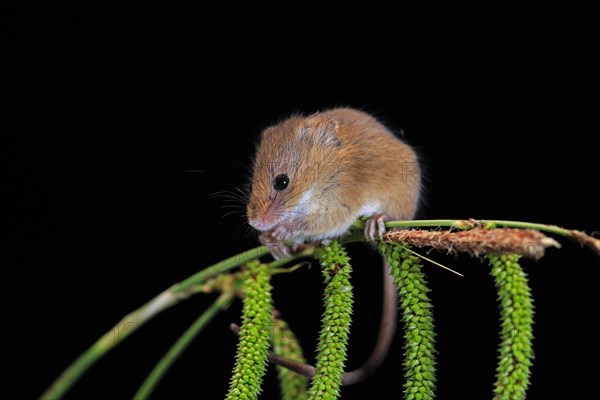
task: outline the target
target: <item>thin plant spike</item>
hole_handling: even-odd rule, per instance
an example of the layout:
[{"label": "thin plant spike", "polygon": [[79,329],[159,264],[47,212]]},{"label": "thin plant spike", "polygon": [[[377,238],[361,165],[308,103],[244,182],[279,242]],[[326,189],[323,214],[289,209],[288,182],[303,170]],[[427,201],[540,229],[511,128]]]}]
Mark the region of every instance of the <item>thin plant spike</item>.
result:
[{"label": "thin plant spike", "polygon": [[499,348],[499,360],[496,372],[496,380],[494,390],[495,400],[518,400],[525,399],[530,380],[530,372],[533,356],[533,302],[527,280],[527,276],[520,266],[518,255],[488,255],[487,257],[492,267],[491,273],[497,286],[501,318],[501,342]]},{"label": "thin plant spike", "polygon": [[404,392],[406,400],[426,400],[435,398],[436,368],[436,352],[434,347],[435,337],[431,302],[427,295],[428,291],[419,258],[412,254],[406,245],[388,242],[379,242],[380,253],[387,259],[398,290],[399,298],[399,307],[401,312],[405,338],[404,369],[405,375]]},{"label": "thin plant spike", "polygon": [[185,332],[168,351],[154,368],[142,384],[134,396],[135,400],[146,400],[167,371],[194,339],[215,316],[219,312],[228,308],[234,296],[233,290],[230,292],[223,292],[215,302],[207,309],[200,316]]},{"label": "thin plant spike", "polygon": [[244,295],[242,317],[242,323],[238,345],[235,365],[230,383],[230,387],[226,400],[256,400],[261,390],[262,380],[266,370],[267,356],[270,340],[269,336],[272,319],[272,309],[271,286],[269,282],[270,276],[267,266],[257,261],[252,261],[247,264],[246,278],[244,284],[243,291]]},{"label": "thin plant spike", "polygon": [[[279,355],[300,363],[306,363],[301,347],[295,335],[284,320],[273,317],[273,349],[275,353]],[[307,388],[308,390],[308,378],[281,366],[276,366],[282,394],[282,400],[306,400],[308,397]]]},{"label": "thin plant spike", "polygon": [[317,251],[317,256],[320,262],[326,285],[324,297],[325,307],[317,350],[317,360],[315,372],[309,391],[309,400],[330,400],[337,399],[340,394],[341,379],[344,372],[344,368],[347,355],[346,351],[350,327],[353,302],[353,294],[350,282],[350,276],[352,269],[349,263],[350,259],[343,248],[338,242],[334,241]]}]

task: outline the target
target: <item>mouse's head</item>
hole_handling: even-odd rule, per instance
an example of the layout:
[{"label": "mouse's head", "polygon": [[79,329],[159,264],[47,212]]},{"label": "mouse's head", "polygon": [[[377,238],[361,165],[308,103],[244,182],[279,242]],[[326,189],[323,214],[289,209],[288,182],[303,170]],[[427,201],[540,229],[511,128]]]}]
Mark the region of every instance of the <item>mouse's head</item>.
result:
[{"label": "mouse's head", "polygon": [[304,228],[307,215],[323,211],[322,206],[338,183],[338,176],[341,170],[341,142],[337,135],[338,122],[332,117],[317,113],[308,117],[293,117],[277,125],[268,128],[263,131],[254,161],[251,194],[247,209],[248,220],[251,226],[260,231],[266,231],[283,224],[288,227]]}]

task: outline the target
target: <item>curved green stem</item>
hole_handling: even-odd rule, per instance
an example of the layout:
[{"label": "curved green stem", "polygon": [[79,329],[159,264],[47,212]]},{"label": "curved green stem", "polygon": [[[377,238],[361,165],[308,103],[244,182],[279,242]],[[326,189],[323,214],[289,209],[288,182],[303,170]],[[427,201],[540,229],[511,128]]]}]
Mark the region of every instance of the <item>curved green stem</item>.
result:
[{"label": "curved green stem", "polygon": [[41,397],[42,400],[53,400],[60,399],[87,370],[99,359],[110,350],[121,342],[138,328],[159,312],[177,303],[179,299],[173,292],[171,287],[135,311],[126,316],[80,356],[62,373],[44,393]]},{"label": "curved green stem", "polygon": [[[385,223],[385,227],[390,228],[442,227],[447,227],[461,229],[469,229],[477,227],[483,227],[490,228],[499,226],[513,228],[529,229],[556,234],[568,238],[588,247],[600,256],[600,239],[595,238],[577,230],[564,228],[554,225],[527,222],[521,221],[499,220],[473,220],[437,219],[435,220],[420,220],[390,221]],[[362,232],[365,226],[365,218],[360,218],[352,226],[352,233],[339,242],[343,243],[347,243],[364,240],[364,236]]]},{"label": "curved green stem", "polygon": [[202,314],[184,333],[168,351],[154,368],[137,391],[133,398],[136,400],[142,400],[147,398],[151,393],[167,371],[174,362],[193,340],[214,317],[218,312],[228,308],[234,296],[233,291],[229,292],[223,292],[215,302],[207,309]]},{"label": "curved green stem", "polygon": [[[485,226],[500,226],[516,228],[530,229],[552,233],[567,237],[574,238],[573,230],[562,228],[558,226],[552,225],[520,221],[500,220],[467,220],[445,219],[432,219],[430,220],[417,220],[395,221],[384,222],[387,228],[405,228],[428,227],[451,227],[460,229],[464,229],[474,227],[478,224]],[[352,227],[359,229],[364,229],[365,222],[358,219]]]},{"label": "curved green stem", "polygon": [[532,229],[538,231],[552,233],[574,239],[576,239],[572,229],[567,229],[554,225],[540,224],[532,222],[499,220],[497,219],[475,220],[447,219],[423,219],[412,221],[396,221],[386,222],[385,225],[388,228],[404,228],[433,227],[442,226],[461,229],[469,228],[474,226],[474,224],[479,224],[490,227],[495,226],[504,226],[510,228]]},{"label": "curved green stem", "polygon": [[196,287],[207,279],[238,266],[248,261],[268,254],[268,247],[260,246],[238,254],[202,270],[181,282],[174,285],[141,307],[126,316],[80,356],[60,375],[42,395],[41,399],[55,400],[60,399],[91,366],[109,351],[130,335],[146,322],[159,313],[195,293]]},{"label": "curved green stem", "polygon": [[236,267],[244,263],[254,260],[267,254],[269,254],[269,249],[265,246],[259,246],[228,258],[220,262],[202,270],[174,286],[174,293],[184,293],[191,288],[205,281],[206,279]]}]

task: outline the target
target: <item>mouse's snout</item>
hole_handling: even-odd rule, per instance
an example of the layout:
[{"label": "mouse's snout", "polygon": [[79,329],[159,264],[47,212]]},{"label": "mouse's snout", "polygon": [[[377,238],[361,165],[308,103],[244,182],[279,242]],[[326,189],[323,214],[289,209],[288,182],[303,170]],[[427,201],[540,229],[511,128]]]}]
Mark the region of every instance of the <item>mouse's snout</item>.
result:
[{"label": "mouse's snout", "polygon": [[254,228],[262,232],[270,229],[279,223],[281,219],[280,214],[273,205],[273,204],[262,206],[252,198],[251,199],[247,207],[247,216],[249,224]]},{"label": "mouse's snout", "polygon": [[260,217],[256,216],[252,217],[248,214],[248,221],[251,226],[259,231],[263,232],[270,229],[271,228],[277,224],[277,221],[273,221],[272,219],[265,217]]}]

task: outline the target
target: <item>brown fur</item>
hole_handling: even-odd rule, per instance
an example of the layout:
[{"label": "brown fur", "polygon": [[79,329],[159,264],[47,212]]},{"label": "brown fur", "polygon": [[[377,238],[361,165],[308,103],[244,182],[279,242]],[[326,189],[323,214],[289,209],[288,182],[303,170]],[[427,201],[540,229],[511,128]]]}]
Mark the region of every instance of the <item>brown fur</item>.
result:
[{"label": "brown fur", "polygon": [[[421,177],[417,157],[411,147],[401,141],[373,117],[363,112],[348,108],[336,108],[307,117],[295,116],[263,131],[257,151],[253,170],[252,191],[247,211],[250,224],[260,230],[267,231],[282,224],[294,232],[293,239],[312,240],[336,237],[346,230],[368,205],[380,204],[376,209],[369,209],[369,214],[384,213],[396,221],[414,218],[419,198]],[[273,189],[273,180],[279,174],[287,174],[290,179],[289,188],[279,192]],[[312,189],[309,204],[302,204],[301,199]]]}]

